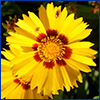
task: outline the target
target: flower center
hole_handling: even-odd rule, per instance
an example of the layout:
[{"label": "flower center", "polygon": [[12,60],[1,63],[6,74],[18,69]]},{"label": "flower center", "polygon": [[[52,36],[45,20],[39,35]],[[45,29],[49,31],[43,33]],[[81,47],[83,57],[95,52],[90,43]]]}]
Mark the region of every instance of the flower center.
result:
[{"label": "flower center", "polygon": [[51,37],[47,37],[42,39],[40,44],[39,45],[37,49],[40,57],[47,62],[51,62],[53,60],[54,61],[58,59],[62,59],[62,57],[64,53],[63,42],[62,44],[61,40],[54,36],[49,36]]}]

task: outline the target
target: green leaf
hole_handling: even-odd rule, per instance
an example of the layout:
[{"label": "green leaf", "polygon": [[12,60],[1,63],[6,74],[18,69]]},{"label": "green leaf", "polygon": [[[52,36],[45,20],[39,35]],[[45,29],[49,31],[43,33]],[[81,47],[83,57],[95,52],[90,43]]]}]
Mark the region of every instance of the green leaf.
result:
[{"label": "green leaf", "polygon": [[76,97],[78,99],[86,99],[87,97],[87,96],[84,86],[85,88],[85,83],[84,80],[82,84],[79,84],[79,86],[77,90]]},{"label": "green leaf", "polygon": [[85,12],[89,13],[91,10],[91,8],[87,6],[79,4],[77,4],[78,8],[78,11],[80,12],[84,12],[87,13]]},{"label": "green leaf", "polygon": [[57,7],[58,6],[64,2],[65,1],[54,1],[54,3]]},{"label": "green leaf", "polygon": [[82,5],[78,4],[77,7],[78,5],[78,11],[77,16],[79,17],[83,17],[87,19],[91,19],[94,20],[99,19],[99,17],[98,13],[92,14],[91,11],[91,7],[89,6]]},{"label": "green leaf", "polygon": [[63,91],[62,90],[58,90],[59,94],[60,95],[54,95],[54,99],[62,99],[63,95]]},{"label": "green leaf", "polygon": [[5,36],[11,36],[6,32],[2,34]]},{"label": "green leaf", "polygon": [[4,17],[6,15],[18,14],[22,14],[23,12],[21,8],[14,2],[16,1],[5,1],[1,6],[1,16]]}]

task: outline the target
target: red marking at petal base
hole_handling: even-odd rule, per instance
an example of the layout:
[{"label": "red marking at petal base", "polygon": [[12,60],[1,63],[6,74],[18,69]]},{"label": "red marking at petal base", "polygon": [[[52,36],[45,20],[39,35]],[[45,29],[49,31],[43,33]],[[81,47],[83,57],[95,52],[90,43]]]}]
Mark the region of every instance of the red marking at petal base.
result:
[{"label": "red marking at petal base", "polygon": [[44,60],[43,65],[44,66],[46,67],[44,68],[52,69],[55,65],[53,61],[49,62],[45,62]]},{"label": "red marking at petal base", "polygon": [[24,90],[26,90],[30,89],[30,85],[28,84],[26,84],[22,83],[21,85]]},{"label": "red marking at petal base", "polygon": [[72,49],[69,48],[71,47],[65,47],[65,55],[64,53],[63,58],[68,59],[70,58],[72,53]]},{"label": "red marking at petal base", "polygon": [[58,38],[65,44],[68,44],[68,40],[66,36],[62,34],[60,34]]},{"label": "red marking at petal base", "polygon": [[32,49],[36,51],[38,46],[38,44],[33,44],[33,45]]},{"label": "red marking at petal base", "polygon": [[49,29],[48,31],[47,29],[47,35],[50,36],[57,36],[58,34],[56,30]]},{"label": "red marking at petal base", "polygon": [[38,52],[37,51],[33,57],[34,57],[34,59],[38,62],[43,60],[39,57]]},{"label": "red marking at petal base", "polygon": [[13,81],[18,84],[20,84],[21,83],[19,79],[14,79]]},{"label": "red marking at petal base", "polygon": [[61,66],[67,65],[66,64],[66,63],[63,59],[61,60],[56,60],[56,63]]},{"label": "red marking at petal base", "polygon": [[37,41],[40,42],[41,42],[41,41],[44,37],[48,37],[43,33],[39,34],[39,36],[37,37]]}]

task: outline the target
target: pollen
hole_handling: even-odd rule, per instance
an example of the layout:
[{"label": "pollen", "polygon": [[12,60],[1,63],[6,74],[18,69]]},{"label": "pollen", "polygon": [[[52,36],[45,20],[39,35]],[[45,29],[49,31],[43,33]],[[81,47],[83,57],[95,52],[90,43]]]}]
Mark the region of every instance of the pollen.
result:
[{"label": "pollen", "polygon": [[39,57],[45,61],[48,62],[54,61],[58,59],[61,60],[63,55],[65,54],[63,44],[61,41],[61,40],[54,36],[50,36],[42,39],[40,44],[39,44],[37,49],[38,51]]}]

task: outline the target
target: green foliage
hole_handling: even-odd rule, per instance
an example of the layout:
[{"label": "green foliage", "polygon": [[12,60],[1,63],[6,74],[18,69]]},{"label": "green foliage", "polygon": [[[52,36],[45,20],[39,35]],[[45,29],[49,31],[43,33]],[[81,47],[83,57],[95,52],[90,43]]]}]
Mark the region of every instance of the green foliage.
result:
[{"label": "green foliage", "polygon": [[[78,81],[78,88],[73,89],[72,88],[70,92],[68,92],[65,90],[63,91],[59,90],[59,95],[54,95],[54,99],[99,99],[99,66],[99,54],[96,55],[96,59],[94,60],[97,64],[97,66],[93,68],[91,66],[92,72],[88,73],[82,73],[83,77],[83,83],[79,83]],[[1,17],[3,25],[5,22],[5,20],[11,20],[13,16],[16,15],[20,16],[21,19],[21,14],[25,13],[26,15],[28,10],[33,11],[37,16],[38,14],[38,10],[41,4],[43,4],[46,8],[46,4],[51,1],[2,1],[1,4]],[[88,40],[94,43],[96,45],[92,48],[98,51],[99,49],[99,17],[99,12],[95,13],[96,14],[91,13],[92,1],[75,1],[72,3],[74,3],[78,6],[77,10],[78,10],[75,17],[78,18],[78,17],[82,17],[85,19],[83,20],[87,22],[91,25],[88,27],[93,29],[93,30],[90,36],[84,40]],[[2,27],[1,30],[1,40],[2,44],[1,48],[7,48],[6,43],[5,37],[9,35],[8,34],[6,30]],[[66,4],[70,3],[67,1],[54,1],[54,5],[57,6],[62,5],[62,9]],[[12,17],[9,17],[9,15],[12,16]]]}]

